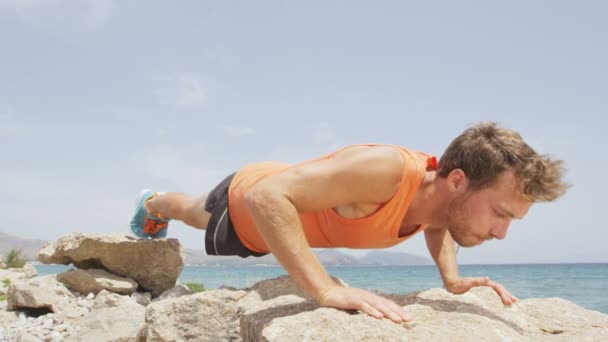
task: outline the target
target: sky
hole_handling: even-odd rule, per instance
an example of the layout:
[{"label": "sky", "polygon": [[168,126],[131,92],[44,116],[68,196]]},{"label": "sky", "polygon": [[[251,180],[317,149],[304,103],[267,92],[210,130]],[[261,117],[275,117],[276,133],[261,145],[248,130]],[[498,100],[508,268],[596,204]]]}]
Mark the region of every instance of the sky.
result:
[{"label": "sky", "polygon": [[[440,156],[451,140],[476,122],[493,121],[519,132],[535,150],[566,161],[571,189],[558,202],[535,204],[524,220],[512,224],[506,239],[459,251],[459,263],[513,263],[608,262],[608,231],[604,214],[606,197],[608,86],[607,2],[599,1],[224,1],[0,0],[0,231],[26,238],[53,240],[72,232],[95,233],[129,232],[129,221],[137,193],[143,188],[187,193],[196,196],[208,191],[230,173],[250,162],[269,160],[297,162],[355,143],[391,143]],[[204,249],[204,233],[173,221],[168,234],[189,248]],[[422,234],[389,250],[429,256]],[[346,250],[360,256],[365,250]]]}]

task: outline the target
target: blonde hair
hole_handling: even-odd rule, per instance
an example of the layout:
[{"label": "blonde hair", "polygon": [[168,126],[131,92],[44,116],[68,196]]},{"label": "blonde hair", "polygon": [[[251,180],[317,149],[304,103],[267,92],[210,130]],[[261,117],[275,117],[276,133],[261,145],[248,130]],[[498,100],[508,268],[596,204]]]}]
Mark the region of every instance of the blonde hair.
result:
[{"label": "blonde hair", "polygon": [[521,183],[521,194],[527,199],[533,202],[547,202],[556,200],[563,195],[570,186],[562,180],[565,172],[565,163],[561,160],[555,160],[547,155],[540,155],[523,140],[519,133],[505,128],[499,128],[495,122],[483,122],[465,130],[462,134],[452,141],[440,159],[438,166],[438,176],[445,177],[455,169],[461,169],[468,177],[474,189],[490,186],[495,182],[500,173],[512,168]]}]

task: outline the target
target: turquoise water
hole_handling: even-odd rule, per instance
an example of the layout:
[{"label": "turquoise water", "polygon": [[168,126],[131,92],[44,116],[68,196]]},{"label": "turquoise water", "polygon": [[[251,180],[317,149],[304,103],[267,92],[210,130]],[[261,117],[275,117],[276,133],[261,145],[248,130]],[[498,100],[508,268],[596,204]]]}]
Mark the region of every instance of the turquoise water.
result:
[{"label": "turquoise water", "polygon": [[[518,265],[461,265],[459,269],[462,276],[488,276],[492,279],[501,283],[513,294],[521,299],[534,298],[561,297],[588,309],[595,310],[608,314],[608,264],[520,264]],[[386,293],[405,293],[443,286],[435,266],[399,266],[397,267],[328,267],[329,273],[339,277],[351,286],[372,290],[376,289]],[[237,287],[248,287],[258,281],[287,274],[281,267],[225,267],[203,266],[185,266],[179,278],[180,283],[193,282],[202,283],[208,289],[216,288],[222,285]],[[67,267],[51,265],[37,265],[36,267],[40,275],[62,272]]]}]

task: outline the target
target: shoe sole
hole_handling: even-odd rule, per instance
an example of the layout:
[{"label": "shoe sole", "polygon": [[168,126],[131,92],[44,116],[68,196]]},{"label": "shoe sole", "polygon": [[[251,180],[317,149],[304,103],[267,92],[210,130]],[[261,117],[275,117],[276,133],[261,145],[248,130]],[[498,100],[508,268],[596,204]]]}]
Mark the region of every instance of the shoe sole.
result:
[{"label": "shoe sole", "polygon": [[[145,194],[151,191],[151,189],[142,189],[138,194],[135,201],[132,215],[131,216],[129,221],[134,218],[138,211],[140,202],[141,202]],[[140,239],[145,239],[148,237],[142,236],[138,236],[135,232],[131,231],[135,236],[136,237]]]}]

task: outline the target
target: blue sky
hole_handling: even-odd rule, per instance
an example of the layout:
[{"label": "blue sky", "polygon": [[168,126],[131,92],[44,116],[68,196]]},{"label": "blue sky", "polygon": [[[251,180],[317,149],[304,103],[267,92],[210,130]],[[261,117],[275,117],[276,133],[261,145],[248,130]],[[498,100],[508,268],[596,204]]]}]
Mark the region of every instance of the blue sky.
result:
[{"label": "blue sky", "polygon": [[[351,143],[387,142],[440,155],[451,140],[476,121],[492,120],[519,131],[536,150],[566,160],[573,188],[559,202],[535,205],[524,220],[513,224],[506,240],[459,252],[460,263],[579,262],[608,262],[608,232],[603,213],[606,193],[608,88],[607,5],[601,1],[442,1],[426,2],[390,1],[263,1],[255,2],[63,0],[0,0],[0,151],[2,158],[0,173],[0,231],[24,237],[54,239],[73,231],[92,233],[126,232],[136,193],[145,186],[160,191],[178,191],[196,195],[209,190],[227,174],[248,162],[264,160],[300,161]],[[186,247],[204,249],[203,233],[172,222],[170,235],[180,239]],[[417,236],[392,250],[428,255],[422,236]]]}]

